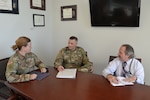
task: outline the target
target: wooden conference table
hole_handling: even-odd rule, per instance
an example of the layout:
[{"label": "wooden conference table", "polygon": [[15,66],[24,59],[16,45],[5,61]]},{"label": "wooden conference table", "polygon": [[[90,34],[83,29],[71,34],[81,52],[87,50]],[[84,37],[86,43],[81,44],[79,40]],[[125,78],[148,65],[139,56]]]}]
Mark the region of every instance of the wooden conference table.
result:
[{"label": "wooden conference table", "polygon": [[150,86],[136,84],[132,86],[125,86],[115,87],[110,84],[103,76],[90,73],[78,72],[77,71],[77,75],[75,79],[60,79],[56,78],[57,70],[52,67],[49,68],[50,76],[42,80],[41,81],[37,80],[21,83],[6,83],[6,85],[23,96],[29,98],[27,99],[40,100],[150,100]]}]

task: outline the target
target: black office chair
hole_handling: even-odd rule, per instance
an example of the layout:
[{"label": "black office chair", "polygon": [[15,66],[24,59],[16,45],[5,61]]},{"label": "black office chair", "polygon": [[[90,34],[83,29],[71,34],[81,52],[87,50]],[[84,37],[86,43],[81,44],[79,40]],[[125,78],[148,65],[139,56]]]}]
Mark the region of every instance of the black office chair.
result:
[{"label": "black office chair", "polygon": [[12,90],[5,85],[6,79],[5,74],[7,63],[9,59],[10,58],[3,58],[5,59],[1,59],[0,62],[0,98],[6,100],[6,99],[9,100],[16,100],[17,96]]},{"label": "black office chair", "polygon": [[[117,58],[117,56],[110,56],[109,59],[108,63],[111,61],[115,58]],[[138,60],[141,62],[142,62],[142,59],[140,58],[135,58]]]}]

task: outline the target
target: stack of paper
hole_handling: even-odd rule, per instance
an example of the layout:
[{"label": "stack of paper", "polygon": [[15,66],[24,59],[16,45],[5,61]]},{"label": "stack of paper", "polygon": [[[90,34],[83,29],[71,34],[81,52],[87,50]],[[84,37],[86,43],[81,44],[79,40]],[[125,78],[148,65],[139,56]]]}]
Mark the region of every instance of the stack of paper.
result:
[{"label": "stack of paper", "polygon": [[75,78],[76,77],[76,73],[77,69],[64,69],[63,71],[59,71],[56,76],[56,78]]},{"label": "stack of paper", "polygon": [[134,85],[134,83],[132,82],[126,82],[122,80],[126,78],[124,77],[117,77],[119,83],[118,84],[112,83],[110,83],[114,86],[119,86],[130,85]]}]

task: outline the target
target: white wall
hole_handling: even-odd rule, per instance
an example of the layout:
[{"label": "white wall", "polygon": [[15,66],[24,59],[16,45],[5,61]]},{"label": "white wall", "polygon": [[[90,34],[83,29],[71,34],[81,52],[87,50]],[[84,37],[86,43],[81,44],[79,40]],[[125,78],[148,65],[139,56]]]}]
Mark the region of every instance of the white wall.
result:
[{"label": "white wall", "polygon": [[[51,50],[52,46],[52,39],[53,28],[52,23],[53,25],[52,14],[52,9],[53,5],[52,4],[52,0],[47,0],[46,3],[47,3],[46,7],[46,11],[33,9],[30,9],[30,0],[18,0],[19,2],[19,14],[0,13],[0,58],[3,58],[11,56],[14,52],[11,48],[11,46],[15,44],[15,40],[20,36],[26,36],[30,38],[32,42],[32,51],[38,55],[41,60],[48,64],[49,64],[51,58],[52,52]],[[33,27],[33,14],[44,14],[45,16],[45,27]]]},{"label": "white wall", "polygon": [[[109,55],[117,55],[120,45],[127,43],[132,45],[135,49],[136,57],[142,57],[142,62],[144,66],[145,72],[145,78],[146,84],[150,85],[149,73],[150,67],[149,69],[150,61],[149,63],[150,55],[150,47],[147,45],[150,41],[149,36],[150,38],[150,19],[149,21],[150,15],[149,11],[150,7],[150,0],[141,0],[141,8],[140,27],[136,28],[106,27],[91,27],[90,23],[89,0],[46,0],[46,11],[30,9],[30,0],[19,0],[19,10],[20,14],[18,15],[12,14],[8,14],[0,13],[0,59],[6,57],[10,56],[14,53],[11,48],[15,41],[18,37],[24,35],[30,37],[32,41],[32,51],[36,53],[42,61],[48,65],[53,65],[53,62],[59,50],[63,47],[67,45],[68,39],[71,35],[76,35],[79,39],[79,46],[81,46],[88,51],[88,55],[90,59],[94,64],[94,73],[101,74],[102,70],[107,66],[108,60]],[[77,5],[77,21],[61,21],[60,14],[60,6],[73,5]],[[45,27],[33,27],[33,22],[32,15],[35,14],[44,14],[46,19]]]},{"label": "white wall", "polygon": [[[149,11],[150,7],[148,5],[150,2],[149,0],[141,0],[141,10],[140,23],[140,27],[136,28],[130,27],[91,27],[90,22],[90,21],[89,0],[54,0],[55,7],[53,8],[55,13],[55,17],[54,18],[55,22],[54,26],[55,26],[53,37],[55,40],[53,41],[54,45],[53,47],[55,50],[52,56],[55,58],[59,50],[63,47],[67,45],[68,38],[72,35],[76,35],[79,39],[79,43],[78,45],[83,47],[84,49],[88,51],[88,55],[91,61],[93,61],[94,65],[94,73],[99,74],[101,74],[103,69],[107,66],[109,55],[117,55],[119,47],[123,44],[125,43],[130,44],[134,47],[136,55],[136,57],[140,57],[142,58],[142,62],[144,66],[145,72],[145,78],[146,84],[150,84],[150,79],[148,78],[150,67],[149,68],[150,62],[149,63],[150,55],[150,47],[147,45],[150,41],[149,36],[150,38],[150,27],[149,29],[150,23],[150,19],[149,21],[150,15]],[[60,6],[65,6],[68,5],[77,5],[77,21],[61,21],[60,18]]]}]

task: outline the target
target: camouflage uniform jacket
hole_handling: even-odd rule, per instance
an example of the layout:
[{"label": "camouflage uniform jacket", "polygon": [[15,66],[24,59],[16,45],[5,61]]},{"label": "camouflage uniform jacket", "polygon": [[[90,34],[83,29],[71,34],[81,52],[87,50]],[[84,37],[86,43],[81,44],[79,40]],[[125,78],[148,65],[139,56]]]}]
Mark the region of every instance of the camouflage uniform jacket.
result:
[{"label": "camouflage uniform jacket", "polygon": [[6,77],[7,81],[12,82],[22,82],[29,81],[30,79],[30,74],[27,74],[30,72],[37,69],[37,67],[41,68],[46,67],[35,54],[31,52],[26,54],[25,56],[20,55],[18,51],[16,51],[16,53],[12,56],[10,58],[7,65],[6,71],[5,75],[6,73]]},{"label": "camouflage uniform jacket", "polygon": [[71,50],[67,47],[66,47],[62,49],[61,49],[56,58],[54,64],[54,65],[57,69],[57,66],[61,66],[60,65],[64,67],[65,68],[77,68],[79,72],[80,71],[85,72],[90,72],[92,68],[93,65],[91,61],[90,63],[88,56],[87,58],[87,53],[85,52],[83,48],[79,47],[75,47],[77,48],[75,50]]}]

